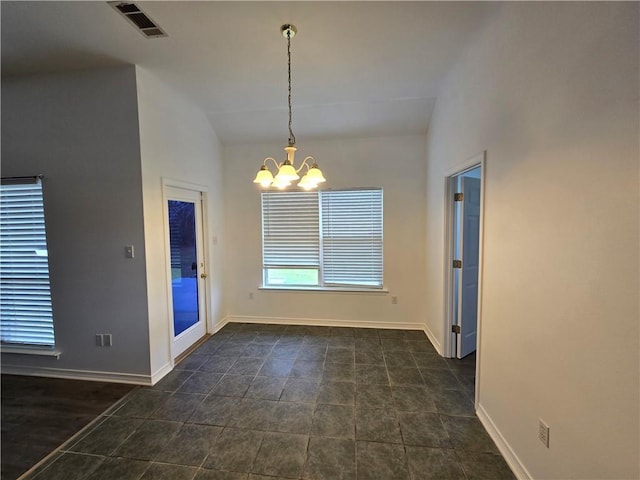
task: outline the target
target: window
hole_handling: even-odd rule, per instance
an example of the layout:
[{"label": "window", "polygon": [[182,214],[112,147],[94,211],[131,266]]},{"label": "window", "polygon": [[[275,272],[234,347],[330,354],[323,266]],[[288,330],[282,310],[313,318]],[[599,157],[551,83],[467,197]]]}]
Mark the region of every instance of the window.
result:
[{"label": "window", "polygon": [[264,286],[289,287],[330,287],[383,288],[383,240],[382,189],[350,189],[346,190],[327,190],[311,192],[294,191],[290,192],[262,192],[263,265],[263,282]]},{"label": "window", "polygon": [[48,256],[45,230],[42,185],[39,177],[23,179],[3,179],[0,188],[0,339],[3,344],[14,344],[45,346],[54,346],[54,338],[52,310],[49,279]]}]

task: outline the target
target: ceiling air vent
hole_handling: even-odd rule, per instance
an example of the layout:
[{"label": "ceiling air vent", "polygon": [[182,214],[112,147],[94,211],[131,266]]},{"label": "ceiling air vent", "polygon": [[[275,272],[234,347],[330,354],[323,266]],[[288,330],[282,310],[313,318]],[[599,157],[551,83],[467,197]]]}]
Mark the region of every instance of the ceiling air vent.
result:
[{"label": "ceiling air vent", "polygon": [[131,3],[116,1],[106,2],[120,13],[124,17],[128,20],[147,38],[163,37],[167,35],[156,23],[135,4]]}]

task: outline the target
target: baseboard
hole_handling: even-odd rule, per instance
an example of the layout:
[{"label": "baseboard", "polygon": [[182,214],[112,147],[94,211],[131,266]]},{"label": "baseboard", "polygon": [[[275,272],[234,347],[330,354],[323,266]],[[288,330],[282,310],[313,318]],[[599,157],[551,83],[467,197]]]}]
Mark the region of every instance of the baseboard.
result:
[{"label": "baseboard", "polygon": [[172,371],[174,367],[173,362],[169,362],[163,366],[151,375],[150,381],[149,385],[155,385],[159,381],[165,376]]},{"label": "baseboard", "polygon": [[249,323],[272,324],[297,325],[310,326],[328,326],[343,327],[366,328],[394,329],[417,330],[424,331],[425,325],[421,323],[410,323],[406,322],[402,323],[390,322],[360,321],[356,320],[299,318],[279,317],[245,316],[231,315],[224,318],[225,323]]},{"label": "baseboard", "polygon": [[423,329],[428,338],[438,353],[439,355],[444,356],[444,354],[440,343],[437,338],[429,328],[426,324],[423,324]]},{"label": "baseboard", "polygon": [[518,480],[529,480],[533,478],[518,457],[481,404],[479,404],[476,412],[479,419],[492,439],[494,441],[500,452]]},{"label": "baseboard", "polygon": [[1,370],[3,374],[7,374],[46,377],[56,378],[119,383],[142,385],[152,385],[152,381],[149,375],[113,372],[95,371],[77,370],[54,368],[27,366],[11,365],[3,364]]},{"label": "baseboard", "polygon": [[231,316],[225,316],[225,317],[214,325],[211,333],[214,334],[216,333],[229,323],[230,321]]}]

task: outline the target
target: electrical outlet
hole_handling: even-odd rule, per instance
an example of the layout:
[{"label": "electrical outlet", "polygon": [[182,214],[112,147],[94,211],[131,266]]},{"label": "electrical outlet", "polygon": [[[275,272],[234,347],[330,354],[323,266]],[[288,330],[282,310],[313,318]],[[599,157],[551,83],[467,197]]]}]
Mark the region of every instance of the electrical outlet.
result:
[{"label": "electrical outlet", "polygon": [[249,292],[249,299],[252,300],[253,300],[254,296],[253,292]]},{"label": "electrical outlet", "polygon": [[105,346],[104,345],[104,341],[103,336],[102,334],[96,334],[95,337],[95,342],[96,346],[101,347]]},{"label": "electrical outlet", "polygon": [[112,342],[112,334],[103,334],[103,338],[104,346],[107,347],[111,347],[113,343]]},{"label": "electrical outlet", "polygon": [[539,432],[538,436],[540,441],[544,444],[546,448],[549,448],[549,439],[550,427],[541,419],[539,419]]},{"label": "electrical outlet", "polygon": [[398,297],[396,296],[392,296],[391,299],[391,303],[395,305],[396,304],[398,304]]}]

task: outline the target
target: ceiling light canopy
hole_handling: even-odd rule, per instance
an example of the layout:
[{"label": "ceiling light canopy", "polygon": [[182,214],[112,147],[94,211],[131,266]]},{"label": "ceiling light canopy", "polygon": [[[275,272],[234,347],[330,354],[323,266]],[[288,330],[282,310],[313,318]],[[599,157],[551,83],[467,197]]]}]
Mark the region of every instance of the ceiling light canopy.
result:
[{"label": "ceiling light canopy", "polygon": [[[289,24],[281,25],[281,33],[287,40],[288,72],[288,104],[289,124],[288,122],[289,133],[288,146],[284,148],[286,155],[286,159],[280,164],[272,157],[265,158],[253,182],[259,184],[264,188],[273,187],[281,189],[287,188],[295,181],[299,179],[297,186],[307,190],[317,188],[319,184],[326,181],[314,158],[310,156],[305,157],[301,165],[296,168],[294,159],[296,150],[295,143],[295,137],[292,130],[291,73],[291,40],[297,32],[296,26]],[[267,161],[272,161],[277,171],[275,178],[267,165]],[[301,179],[298,173],[305,167],[307,169]]]}]

